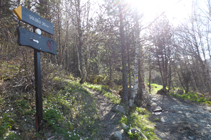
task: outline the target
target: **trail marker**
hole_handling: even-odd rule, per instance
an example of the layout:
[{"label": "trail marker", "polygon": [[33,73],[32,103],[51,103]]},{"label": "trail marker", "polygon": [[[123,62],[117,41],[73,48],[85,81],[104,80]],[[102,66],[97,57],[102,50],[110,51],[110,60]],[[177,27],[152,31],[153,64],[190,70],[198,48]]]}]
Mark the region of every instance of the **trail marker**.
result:
[{"label": "trail marker", "polygon": [[56,42],[52,39],[42,36],[41,35],[41,29],[51,34],[53,34],[53,24],[45,19],[41,17],[36,13],[34,13],[26,8],[22,6],[20,6],[13,10],[18,17],[18,19],[29,24],[33,26],[33,32],[31,32],[23,28],[19,27],[17,28],[18,32],[18,44],[21,45],[30,47],[34,49],[34,57],[35,77],[35,86],[36,96],[35,94],[36,100],[36,108],[35,123],[36,129],[39,133],[43,131],[43,116],[42,95],[41,75],[40,56],[40,51],[45,52],[51,53],[52,54],[56,54]]},{"label": "trail marker", "polygon": [[16,15],[17,15],[18,19],[31,25],[41,29],[42,30],[47,32],[51,34],[54,34],[53,28],[53,24],[47,20],[43,18],[36,13],[33,12],[26,8],[22,6],[21,6],[17,7],[17,8],[13,10]]},{"label": "trail marker", "polygon": [[30,47],[38,50],[43,52],[47,52],[52,54],[56,54],[56,43],[53,39],[47,38],[36,33],[31,32],[21,27],[18,27],[18,37],[19,35],[18,41],[19,45],[25,46],[29,46]]}]

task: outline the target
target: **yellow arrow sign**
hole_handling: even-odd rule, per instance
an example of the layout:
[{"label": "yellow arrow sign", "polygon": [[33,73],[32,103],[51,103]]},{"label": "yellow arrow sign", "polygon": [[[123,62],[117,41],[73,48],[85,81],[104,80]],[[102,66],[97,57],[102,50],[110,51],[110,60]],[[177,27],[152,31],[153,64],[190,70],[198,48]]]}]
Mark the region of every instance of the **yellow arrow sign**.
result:
[{"label": "yellow arrow sign", "polygon": [[22,6],[20,6],[15,9],[13,11],[18,17],[19,20],[22,20]]}]

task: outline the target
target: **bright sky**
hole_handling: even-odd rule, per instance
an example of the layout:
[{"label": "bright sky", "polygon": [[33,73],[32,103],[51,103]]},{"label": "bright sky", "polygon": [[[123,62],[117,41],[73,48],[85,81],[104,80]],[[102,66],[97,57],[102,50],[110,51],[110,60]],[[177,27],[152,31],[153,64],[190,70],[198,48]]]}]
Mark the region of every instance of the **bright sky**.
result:
[{"label": "bright sky", "polygon": [[158,16],[163,12],[165,12],[165,13],[170,20],[171,23],[175,24],[175,25],[180,23],[183,19],[188,17],[188,14],[190,14],[192,2],[191,1],[193,0],[127,0],[133,2],[133,4],[137,6],[139,10],[140,11],[144,13],[144,17],[148,22],[153,21],[154,18]]},{"label": "bright sky", "polygon": [[[149,23],[151,22],[163,12],[165,12],[165,13],[170,20],[171,23],[175,25],[179,24],[183,19],[188,17],[188,14],[190,14],[192,4],[192,0],[124,0],[128,3],[132,3],[132,5],[137,6],[139,10],[139,11],[144,13],[144,22]],[[92,2],[94,2],[101,3],[107,0],[90,0],[92,4]],[[81,0],[83,4],[83,2],[87,2],[89,0]],[[22,2],[25,0],[21,0]],[[119,0],[115,0],[117,1]]]}]

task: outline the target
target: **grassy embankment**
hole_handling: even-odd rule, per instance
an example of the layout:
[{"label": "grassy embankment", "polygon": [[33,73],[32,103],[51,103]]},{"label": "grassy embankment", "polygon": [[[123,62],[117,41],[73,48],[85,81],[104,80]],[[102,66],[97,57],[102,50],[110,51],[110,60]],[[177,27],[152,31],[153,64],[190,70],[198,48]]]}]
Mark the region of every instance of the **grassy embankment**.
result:
[{"label": "grassy embankment", "polygon": [[186,100],[190,100],[195,102],[205,104],[211,106],[211,101],[205,97],[203,96],[205,95],[201,95],[196,92],[189,92],[187,93],[179,95],[181,94],[173,94],[169,93],[169,95],[182,99]]},{"label": "grassy embankment", "polygon": [[[0,90],[3,92],[0,95],[0,139],[9,139],[7,140],[16,139],[39,139],[43,137],[54,137],[54,139],[62,139],[60,138],[77,140],[82,139],[89,139],[98,138],[99,118],[99,113],[97,110],[96,99],[86,88],[92,89],[102,93],[105,96],[111,99],[114,104],[120,104],[120,98],[110,92],[111,90],[107,87],[103,85],[94,85],[87,83],[82,85],[75,81],[73,77],[69,77],[69,78],[73,80],[66,80],[68,77],[65,77],[64,79],[56,77],[51,81],[56,84],[49,85],[48,89],[43,91],[43,116],[44,120],[43,124],[44,128],[44,136],[39,135],[35,130],[35,118],[34,116],[36,111],[35,106],[35,94],[33,90],[29,92],[24,92],[19,89],[21,88],[11,87],[13,80],[19,71],[19,66],[15,64],[10,65],[6,63],[1,63],[0,75],[2,80],[0,83]],[[140,108],[136,108],[136,111],[128,115],[123,116],[120,122],[124,123],[131,127],[137,127],[141,128],[144,134],[150,139],[157,139],[153,131],[154,128],[152,123],[148,121],[149,112],[144,109]],[[128,135],[132,138],[136,137],[136,133],[134,135],[127,131]]]},{"label": "grassy embankment", "polygon": [[84,139],[97,138],[98,136],[97,131],[99,118],[99,114],[96,107],[96,99],[92,94],[76,81],[70,80],[68,82],[61,78],[56,77],[50,82],[55,84],[49,84],[48,88],[43,88],[43,120],[44,118],[43,126],[44,136],[39,135],[35,130],[35,114],[36,110],[35,105],[35,93],[33,87],[27,91],[24,91],[22,87],[14,87],[13,85],[17,75],[20,72],[18,64],[9,64],[2,61],[0,69],[0,92],[1,90],[0,99],[0,139],[9,139],[7,140],[16,139],[39,139],[43,137],[47,138],[52,136],[56,139],[64,138],[65,139]]}]

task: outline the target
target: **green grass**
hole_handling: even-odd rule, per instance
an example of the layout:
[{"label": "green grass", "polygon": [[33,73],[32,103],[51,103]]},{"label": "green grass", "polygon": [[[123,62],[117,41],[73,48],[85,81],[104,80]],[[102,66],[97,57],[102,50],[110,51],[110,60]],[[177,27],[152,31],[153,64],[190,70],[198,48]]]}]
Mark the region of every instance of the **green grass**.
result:
[{"label": "green grass", "polygon": [[141,108],[136,107],[136,111],[126,116],[122,116],[120,123],[123,123],[131,127],[126,130],[125,130],[131,140],[132,139],[142,140],[144,138],[140,138],[139,134],[133,134],[130,132],[129,131],[130,128],[140,128],[141,132],[150,140],[161,140],[155,135],[154,130],[154,128],[155,124],[149,121],[150,114],[151,113],[146,110],[147,109]]},{"label": "green grass", "polygon": [[86,83],[83,84],[83,86],[84,86],[91,89],[95,90],[99,92],[108,91],[110,90],[108,86],[103,85],[91,84],[86,82]]},{"label": "green grass", "polygon": [[179,98],[189,100],[200,103],[206,104],[211,106],[211,100],[210,102],[207,98],[199,96],[197,93],[198,92],[189,92],[186,94],[181,94],[183,95],[177,94],[169,94],[169,95]]},{"label": "green grass", "polygon": [[164,86],[160,85],[154,83],[152,84],[151,85],[151,94],[156,94],[157,92],[158,91],[162,89],[163,87]]},{"label": "green grass", "polygon": [[[95,138],[99,137],[97,131],[99,127],[98,122],[100,116],[98,111],[95,97],[81,85],[77,82],[73,81],[65,81],[59,78],[53,79],[60,83],[57,87],[52,87],[51,91],[47,91],[48,93],[43,92],[43,112],[44,126],[43,130],[45,134],[49,133],[57,139],[62,137],[65,139],[84,139]],[[34,126],[34,116],[36,111],[35,107],[31,107],[35,104],[35,97],[28,101],[27,97],[29,93],[24,93],[23,95],[15,94],[10,95],[10,101],[5,101],[4,98],[0,98],[0,110],[3,106],[5,110],[0,116],[0,139],[37,139],[42,139],[42,136],[38,134],[32,126]],[[20,134],[13,133],[11,129],[13,125],[17,126],[19,128]],[[26,130],[26,126],[31,126],[31,127]],[[13,110],[10,109],[13,108]]]},{"label": "green grass", "polygon": [[110,98],[111,102],[115,104],[120,104],[121,98],[111,93],[109,87],[104,85],[100,85],[87,83],[84,83],[83,86],[87,87],[87,88],[95,90],[102,93],[105,97]]},{"label": "green grass", "polygon": [[66,85],[64,90],[60,90],[58,93],[54,93],[50,94],[44,102],[43,104],[44,108],[44,120],[46,121],[45,126],[46,129],[51,128],[52,132],[57,133],[61,135],[66,139],[78,139],[86,137],[94,137],[97,135],[96,132],[96,128],[98,125],[96,121],[97,120],[99,119],[99,115],[96,108],[96,103],[95,99],[89,91],[88,91],[82,86],[78,83],[73,81],[68,81],[70,82],[66,82]]}]

